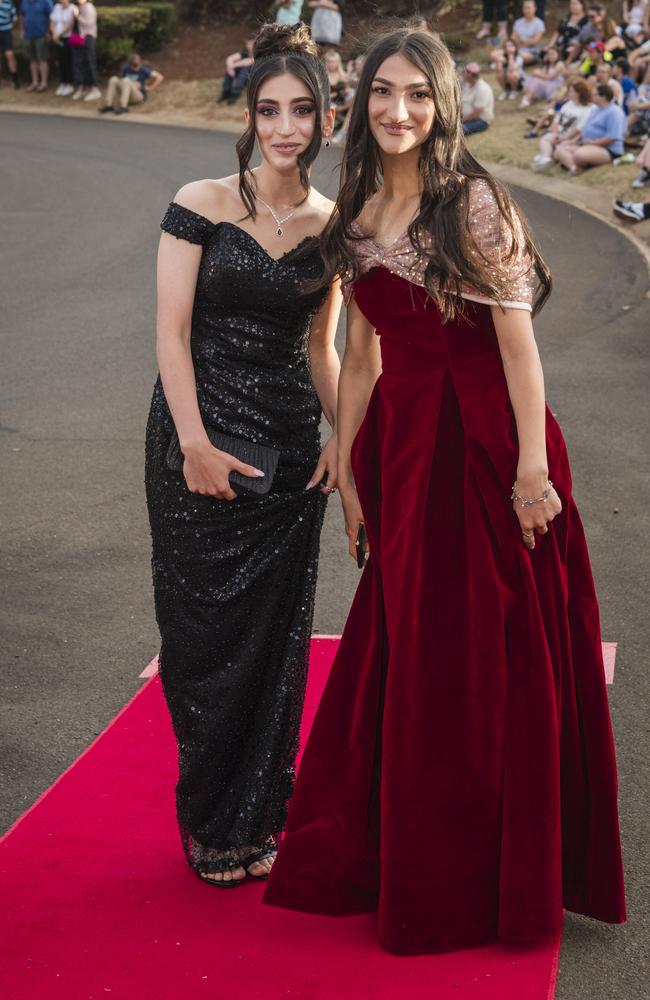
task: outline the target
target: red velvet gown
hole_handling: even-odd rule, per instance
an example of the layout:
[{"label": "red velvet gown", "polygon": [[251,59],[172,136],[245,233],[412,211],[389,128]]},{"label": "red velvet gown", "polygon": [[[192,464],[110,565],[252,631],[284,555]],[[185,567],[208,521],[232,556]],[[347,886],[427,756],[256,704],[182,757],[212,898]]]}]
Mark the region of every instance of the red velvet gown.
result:
[{"label": "red velvet gown", "polygon": [[[572,496],[569,462],[559,426],[547,409],[547,445],[550,474],[564,506],[533,552],[525,549],[509,497],[519,458],[516,429],[489,304],[468,293],[465,315],[446,325],[413,271],[410,243],[385,250],[368,240],[364,271],[353,287],[356,303],[380,335],[383,367],[353,449],[353,470],[369,538],[370,558],[362,576],[300,768],[285,835],[265,894],[266,903],[320,914],[347,915],[378,910],[380,943],[388,950],[404,954],[469,948],[494,941],[528,941],[557,933],[564,908],[613,923],[625,920],[614,751],[603,668],[598,607],[582,525]],[[513,277],[513,307],[530,308],[522,274]]]}]

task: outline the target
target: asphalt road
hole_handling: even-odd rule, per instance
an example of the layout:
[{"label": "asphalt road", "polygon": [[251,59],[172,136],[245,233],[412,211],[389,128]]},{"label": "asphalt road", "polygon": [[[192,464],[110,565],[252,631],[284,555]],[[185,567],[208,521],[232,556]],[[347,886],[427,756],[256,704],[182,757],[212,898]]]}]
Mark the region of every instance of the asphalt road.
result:
[{"label": "asphalt road", "polygon": [[[234,172],[234,138],[206,132],[108,122],[2,114],[0,312],[2,327],[0,438],[1,479],[0,536],[2,771],[0,817],[4,829],[84,748],[139,687],[138,674],[158,649],[149,577],[149,539],[142,484],[143,432],[154,375],[154,261],[159,219],[177,188],[191,179]],[[518,192],[555,277],[555,294],[536,324],[546,371],[548,398],[563,427],[572,458],[575,492],[586,524],[602,609],[604,638],[619,643],[615,684],[609,693],[617,741],[630,922],[617,930],[573,917],[567,919],[560,971],[558,1000],[647,999],[649,920],[647,782],[649,759],[647,653],[650,643],[648,615],[648,389],[650,308],[646,267],[636,250],[621,234],[583,213],[534,193]],[[332,503],[325,527],[315,625],[323,633],[340,631],[356,582],[356,570],[346,554],[338,506]],[[319,162],[314,183],[331,194],[336,187],[335,155],[328,151]]]}]

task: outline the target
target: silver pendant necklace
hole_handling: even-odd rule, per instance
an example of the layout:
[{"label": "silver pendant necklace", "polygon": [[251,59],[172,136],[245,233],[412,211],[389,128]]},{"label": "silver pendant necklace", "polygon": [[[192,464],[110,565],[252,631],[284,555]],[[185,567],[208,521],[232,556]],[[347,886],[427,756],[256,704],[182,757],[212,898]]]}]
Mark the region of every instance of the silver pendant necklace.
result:
[{"label": "silver pendant necklace", "polygon": [[282,226],[295,215],[295,209],[288,213],[284,218],[280,218],[276,213],[273,208],[260,197],[256,195],[257,200],[267,208],[276,222],[276,236],[281,237],[285,234]]}]

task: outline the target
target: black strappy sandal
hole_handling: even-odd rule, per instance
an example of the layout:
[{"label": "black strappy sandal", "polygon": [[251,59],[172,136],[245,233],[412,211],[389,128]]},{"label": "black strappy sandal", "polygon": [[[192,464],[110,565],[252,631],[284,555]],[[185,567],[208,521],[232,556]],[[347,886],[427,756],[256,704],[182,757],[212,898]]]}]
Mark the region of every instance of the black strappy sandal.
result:
[{"label": "black strappy sandal", "polygon": [[269,841],[265,846],[259,847],[252,847],[248,853],[245,853],[240,850],[239,856],[241,865],[246,871],[248,877],[256,881],[263,881],[268,879],[270,873],[259,875],[254,875],[249,871],[252,866],[270,858],[275,858],[277,853],[277,847],[274,841]]},{"label": "black strappy sandal", "polygon": [[225,881],[223,878],[218,880],[208,876],[212,874],[223,873],[241,867],[246,871],[246,867],[242,862],[239,855],[232,851],[222,853],[222,857],[211,862],[208,860],[208,867],[203,869],[195,868],[193,869],[202,882],[209,885],[227,889],[238,887],[245,881],[247,876],[237,879],[232,879]]}]

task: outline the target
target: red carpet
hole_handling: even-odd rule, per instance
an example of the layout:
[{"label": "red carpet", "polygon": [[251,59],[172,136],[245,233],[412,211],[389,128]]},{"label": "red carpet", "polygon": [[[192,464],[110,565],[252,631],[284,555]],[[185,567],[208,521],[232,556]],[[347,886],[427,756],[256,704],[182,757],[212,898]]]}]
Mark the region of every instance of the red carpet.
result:
[{"label": "red carpet", "polygon": [[[13,827],[0,844],[1,937],[0,994],[4,1000],[94,1000],[111,996],[123,1000],[292,1000],[459,1000],[553,1000],[559,945],[520,948],[493,947],[439,956],[393,957],[377,948],[373,917],[333,919],[295,914],[260,905],[262,885],[248,884],[230,893],[202,885],[184,864],[175,828],[172,787],[175,775],[175,748],[158,680],[150,680],[95,743]],[[304,729],[310,726],[336,644],[334,640],[314,639]]]}]

